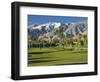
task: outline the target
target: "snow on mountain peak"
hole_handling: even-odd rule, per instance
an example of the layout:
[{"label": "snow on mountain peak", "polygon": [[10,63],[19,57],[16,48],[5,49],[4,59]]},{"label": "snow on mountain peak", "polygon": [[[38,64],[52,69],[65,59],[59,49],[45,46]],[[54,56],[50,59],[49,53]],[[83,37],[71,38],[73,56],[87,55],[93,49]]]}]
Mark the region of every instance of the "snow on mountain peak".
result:
[{"label": "snow on mountain peak", "polygon": [[31,25],[28,27],[32,29],[31,30],[37,29],[40,30],[44,27],[46,28],[44,29],[55,28],[56,28],[60,26],[61,24],[62,23],[54,22],[48,22],[50,23],[41,24],[36,26],[32,25]]}]

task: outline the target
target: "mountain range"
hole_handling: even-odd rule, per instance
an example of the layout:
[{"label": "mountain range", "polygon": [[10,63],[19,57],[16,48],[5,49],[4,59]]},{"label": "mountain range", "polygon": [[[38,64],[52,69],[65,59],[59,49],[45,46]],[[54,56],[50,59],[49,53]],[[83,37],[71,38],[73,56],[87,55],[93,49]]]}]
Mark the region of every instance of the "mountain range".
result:
[{"label": "mountain range", "polygon": [[47,34],[48,33],[52,35],[53,36],[55,36],[55,30],[59,28],[62,28],[63,29],[63,33],[67,35],[65,36],[69,38],[76,37],[77,35],[77,33],[82,33],[87,32],[88,26],[87,21],[83,21],[79,22],[71,23],[66,23],[54,22],[50,22],[43,24],[37,24],[29,25],[28,28],[28,35],[32,36],[32,39],[37,40],[40,35]]}]

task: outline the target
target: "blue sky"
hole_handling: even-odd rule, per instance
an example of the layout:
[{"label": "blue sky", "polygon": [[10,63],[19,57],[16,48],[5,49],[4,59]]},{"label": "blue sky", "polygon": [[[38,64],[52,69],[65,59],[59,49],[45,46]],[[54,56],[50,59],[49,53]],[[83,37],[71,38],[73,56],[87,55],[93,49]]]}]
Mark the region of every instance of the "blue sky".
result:
[{"label": "blue sky", "polygon": [[37,24],[41,24],[49,22],[59,22],[63,23],[74,22],[78,22],[83,21],[89,19],[86,17],[81,17],[67,16],[54,16],[40,15],[28,15],[28,25]]}]

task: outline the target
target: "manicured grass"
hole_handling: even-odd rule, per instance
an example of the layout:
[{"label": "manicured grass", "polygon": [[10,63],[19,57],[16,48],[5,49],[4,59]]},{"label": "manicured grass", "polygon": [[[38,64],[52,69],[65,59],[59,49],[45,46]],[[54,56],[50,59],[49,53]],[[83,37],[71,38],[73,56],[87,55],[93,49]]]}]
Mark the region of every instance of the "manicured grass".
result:
[{"label": "manicured grass", "polygon": [[77,50],[79,49],[74,50],[70,49],[54,48],[41,48],[43,49],[35,48],[30,48],[28,51],[28,66],[51,66],[60,65],[64,65],[79,64],[87,64],[87,58],[88,60],[87,56],[88,58],[87,54],[87,50],[86,49],[82,50]]}]

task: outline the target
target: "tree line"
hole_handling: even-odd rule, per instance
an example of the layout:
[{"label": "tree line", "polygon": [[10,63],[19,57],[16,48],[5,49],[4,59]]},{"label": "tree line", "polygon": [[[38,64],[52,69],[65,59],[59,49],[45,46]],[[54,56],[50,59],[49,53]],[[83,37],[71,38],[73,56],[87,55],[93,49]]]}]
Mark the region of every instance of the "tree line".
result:
[{"label": "tree line", "polygon": [[49,48],[54,47],[64,48],[71,47],[77,47],[77,48],[81,46],[86,46],[88,41],[87,40],[87,33],[85,32],[82,33],[78,32],[76,33],[76,37],[72,37],[70,38],[66,37],[67,33],[65,32],[64,32],[63,28],[59,27],[60,28],[55,29],[55,35],[51,34],[53,33],[42,34],[39,36],[37,40],[33,40],[31,35],[28,36],[28,48],[36,48],[37,47],[41,49],[45,47],[51,47]]}]

